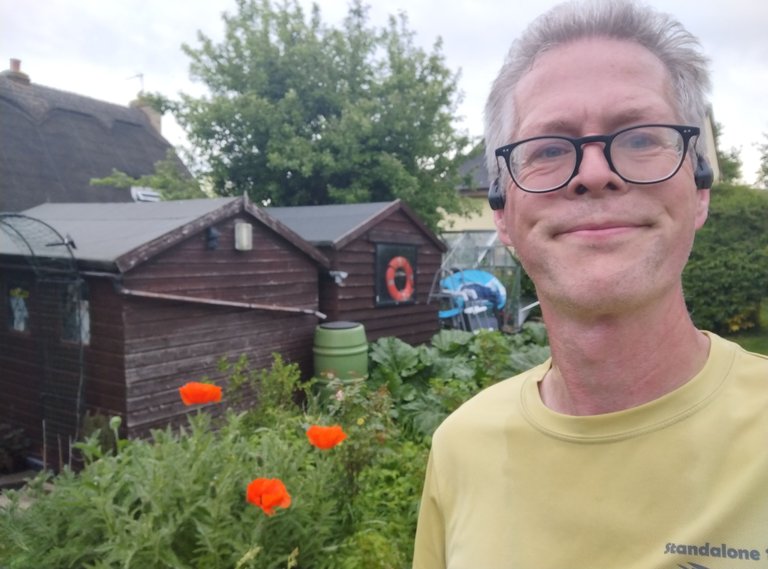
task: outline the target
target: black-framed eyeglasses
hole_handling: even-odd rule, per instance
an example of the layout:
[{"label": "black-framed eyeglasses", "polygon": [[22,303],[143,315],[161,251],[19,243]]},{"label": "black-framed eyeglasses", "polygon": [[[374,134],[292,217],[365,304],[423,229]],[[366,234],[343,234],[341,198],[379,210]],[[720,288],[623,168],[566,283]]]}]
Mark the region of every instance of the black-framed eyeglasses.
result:
[{"label": "black-framed eyeglasses", "polygon": [[578,172],[583,156],[583,145],[593,143],[604,143],[604,156],[611,170],[626,182],[636,184],[654,184],[671,178],[678,172],[685,158],[690,139],[700,134],[699,127],[662,124],[650,124],[630,127],[607,135],[595,135],[573,138],[562,136],[538,136],[518,141],[495,150],[495,155],[504,159],[508,170],[515,184],[524,191],[538,193],[555,191],[567,185]]}]

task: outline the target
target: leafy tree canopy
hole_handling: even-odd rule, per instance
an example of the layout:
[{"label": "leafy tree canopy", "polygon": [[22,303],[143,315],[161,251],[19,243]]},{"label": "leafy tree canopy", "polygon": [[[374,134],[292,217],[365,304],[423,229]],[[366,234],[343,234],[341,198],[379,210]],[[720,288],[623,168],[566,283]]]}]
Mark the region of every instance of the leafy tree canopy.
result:
[{"label": "leafy tree canopy", "polygon": [[255,202],[283,206],[382,201],[402,198],[434,229],[441,216],[438,207],[448,213],[464,213],[468,208],[459,198],[455,188],[459,184],[458,163],[469,140],[452,126],[458,97],[457,76],[445,66],[439,38],[429,53],[415,46],[406,16],[390,17],[387,27],[375,28],[368,23],[368,8],[359,0],[354,0],[339,28],[323,24],[317,4],[307,16],[297,1],[238,0],[236,14],[224,14],[225,38],[219,44],[198,32],[199,47],[183,46],[191,61],[191,76],[207,85],[210,95],[197,98],[185,94],[171,106],[206,166],[216,194],[237,195],[247,192]]},{"label": "leafy tree canopy", "polygon": [[714,135],[716,147],[716,154],[720,172],[720,181],[726,184],[735,183],[741,178],[742,172],[742,162],[739,148],[733,147],[728,151],[721,149],[720,143],[720,137],[723,127],[721,123],[714,123]]},{"label": "leafy tree canopy", "polygon": [[756,185],[761,188],[768,189],[768,133],[763,133],[764,141],[763,143],[757,145],[760,152],[760,161],[757,173]]}]

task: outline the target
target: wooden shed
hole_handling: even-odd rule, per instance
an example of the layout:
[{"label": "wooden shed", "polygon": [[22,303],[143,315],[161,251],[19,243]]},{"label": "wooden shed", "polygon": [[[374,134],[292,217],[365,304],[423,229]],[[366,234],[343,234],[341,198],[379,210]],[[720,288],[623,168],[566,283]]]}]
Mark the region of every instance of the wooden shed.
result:
[{"label": "wooden shed", "polygon": [[[44,447],[55,455],[78,430],[85,410],[109,416],[122,415],[127,436],[142,436],[151,428],[182,418],[186,411],[179,399],[177,388],[187,381],[218,377],[217,364],[221,357],[247,354],[256,367],[267,367],[275,351],[311,372],[313,333],[320,319],[317,279],[329,262],[320,252],[290,230],[241,197],[149,203],[85,204],[43,204],[12,218],[0,216],[0,292],[4,295],[5,321],[0,328],[0,392],[0,416],[25,430],[39,457]],[[28,247],[36,226],[52,228],[64,240],[38,239],[37,247]],[[75,277],[61,267],[71,250]]]},{"label": "wooden shed", "polygon": [[398,200],[391,202],[333,205],[266,208],[268,213],[318,248],[330,261],[331,271],[320,276],[320,310],[327,314],[329,321],[345,320],[363,323],[369,342],[385,336],[396,336],[407,342],[416,344],[428,341],[440,328],[437,304],[428,304],[431,285],[440,267],[445,245],[418,217],[405,203]]}]

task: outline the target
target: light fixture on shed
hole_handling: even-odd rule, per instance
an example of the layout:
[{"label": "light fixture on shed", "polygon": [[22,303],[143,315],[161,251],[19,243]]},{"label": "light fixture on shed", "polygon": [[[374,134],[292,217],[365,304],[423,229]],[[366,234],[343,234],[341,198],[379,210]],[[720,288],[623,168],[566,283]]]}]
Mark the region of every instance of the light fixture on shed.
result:
[{"label": "light fixture on shed", "polygon": [[250,251],[253,247],[253,229],[251,224],[243,222],[235,222],[235,249],[239,251]]}]

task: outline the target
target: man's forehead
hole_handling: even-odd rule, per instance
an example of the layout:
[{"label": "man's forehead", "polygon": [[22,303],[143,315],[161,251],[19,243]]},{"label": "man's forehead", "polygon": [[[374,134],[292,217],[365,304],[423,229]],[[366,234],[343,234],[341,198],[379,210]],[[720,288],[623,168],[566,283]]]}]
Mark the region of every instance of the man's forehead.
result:
[{"label": "man's forehead", "polygon": [[556,46],[538,55],[534,63],[516,84],[513,93],[516,115],[514,132],[545,132],[578,133],[591,112],[597,107],[608,125],[621,126],[663,115],[670,121],[677,115],[672,81],[668,69],[658,57],[646,48],[634,42],[594,36]]}]

